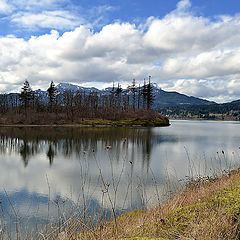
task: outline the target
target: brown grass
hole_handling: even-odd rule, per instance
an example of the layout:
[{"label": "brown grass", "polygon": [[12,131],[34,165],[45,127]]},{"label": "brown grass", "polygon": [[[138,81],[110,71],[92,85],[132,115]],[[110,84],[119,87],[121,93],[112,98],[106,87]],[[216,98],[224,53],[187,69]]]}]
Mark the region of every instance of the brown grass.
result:
[{"label": "brown grass", "polygon": [[134,111],[131,108],[127,111],[117,111],[109,109],[105,114],[99,113],[92,116],[84,115],[77,108],[73,110],[73,114],[70,116],[65,108],[60,108],[55,112],[48,112],[45,108],[45,111],[36,111],[30,108],[28,109],[26,115],[21,109],[15,108],[17,109],[11,109],[5,113],[0,114],[0,125],[60,125],[78,125],[97,126],[101,125],[110,126],[126,126],[139,125],[146,126],[168,126],[169,122],[168,118],[152,110],[138,109]]},{"label": "brown grass", "polygon": [[66,230],[58,235],[58,239],[80,239],[84,240],[89,239],[105,240],[124,239],[152,240],[159,239],[195,239],[199,240],[218,239],[240,239],[240,227],[239,223],[240,217],[240,170],[235,170],[224,174],[220,177],[214,179],[210,178],[196,180],[189,183],[184,190],[178,193],[162,206],[144,211],[135,211],[124,214],[117,219],[117,230],[114,221],[98,225],[97,229],[93,230],[85,229],[79,234],[71,233]]}]

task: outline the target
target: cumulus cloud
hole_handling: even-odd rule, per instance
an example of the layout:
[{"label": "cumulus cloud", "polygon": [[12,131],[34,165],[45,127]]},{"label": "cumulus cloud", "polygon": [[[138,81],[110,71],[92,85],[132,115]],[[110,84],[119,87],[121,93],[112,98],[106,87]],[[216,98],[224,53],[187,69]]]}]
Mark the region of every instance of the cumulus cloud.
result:
[{"label": "cumulus cloud", "polygon": [[[190,1],[182,0],[178,4],[175,10],[162,18],[151,17],[139,25],[126,22],[117,22],[105,25],[99,31],[95,32],[86,25],[72,19],[69,12],[55,12],[50,10],[34,16],[19,13],[18,17],[26,26],[29,19],[37,28],[52,25],[53,29],[62,19],[62,26],[70,29],[61,34],[56,30],[44,35],[33,36],[29,39],[23,39],[12,36],[0,37],[0,81],[13,83],[9,85],[5,84],[0,85],[0,91],[7,91],[20,89],[22,83],[25,79],[29,80],[34,88],[40,87],[46,90],[50,80],[57,82],[71,82],[86,85],[97,84],[97,86],[105,86],[113,81],[126,82],[134,78],[140,81],[149,74],[153,76],[153,80],[166,90],[173,90],[196,96],[218,101],[232,100],[240,98],[239,86],[240,78],[240,49],[239,45],[240,39],[240,15],[219,17],[213,20],[205,17],[195,15],[188,10],[191,5]],[[44,0],[51,5],[57,1]],[[54,21],[54,17],[59,17],[58,22]],[[66,15],[61,19],[61,14]],[[76,22],[79,26],[73,26]]]}]

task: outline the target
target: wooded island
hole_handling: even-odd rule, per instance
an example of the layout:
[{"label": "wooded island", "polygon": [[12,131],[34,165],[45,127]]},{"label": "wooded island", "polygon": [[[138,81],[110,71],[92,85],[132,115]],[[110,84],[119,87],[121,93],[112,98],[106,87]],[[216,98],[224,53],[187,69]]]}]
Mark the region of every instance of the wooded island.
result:
[{"label": "wooded island", "polygon": [[148,83],[144,80],[143,86],[137,86],[134,79],[132,83],[127,89],[123,89],[119,83],[116,87],[108,88],[106,92],[100,93],[94,90],[88,91],[81,89],[74,91],[68,88],[60,93],[52,80],[49,87],[46,91],[39,90],[33,91],[27,79],[24,83],[20,93],[4,94],[0,95],[0,109],[1,113],[0,124],[5,125],[63,125],[67,124],[74,125],[85,125],[96,126],[101,125],[124,126],[169,126],[169,120],[152,109],[154,99],[153,86],[149,77]]}]

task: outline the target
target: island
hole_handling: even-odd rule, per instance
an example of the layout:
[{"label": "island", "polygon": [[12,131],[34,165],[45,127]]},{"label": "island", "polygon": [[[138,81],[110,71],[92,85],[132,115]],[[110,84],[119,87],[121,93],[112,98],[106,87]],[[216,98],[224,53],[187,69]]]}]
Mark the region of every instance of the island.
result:
[{"label": "island", "polygon": [[127,89],[123,89],[120,84],[101,91],[95,88],[85,88],[77,86],[73,89],[71,84],[58,84],[56,87],[52,80],[49,87],[46,91],[40,90],[33,91],[28,81],[25,81],[20,93],[0,94],[0,104],[1,108],[0,125],[6,126],[7,125],[29,125],[34,126],[43,125],[52,126],[56,125],[75,126],[155,126],[169,126],[169,119],[153,109],[154,95],[154,89],[149,76],[149,83],[144,82],[143,86],[136,86],[135,79]]}]

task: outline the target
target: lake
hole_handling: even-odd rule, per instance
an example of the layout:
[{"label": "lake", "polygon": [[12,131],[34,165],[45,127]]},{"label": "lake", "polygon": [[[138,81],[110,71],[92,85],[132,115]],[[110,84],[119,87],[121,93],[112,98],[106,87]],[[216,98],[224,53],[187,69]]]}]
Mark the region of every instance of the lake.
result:
[{"label": "lake", "polygon": [[[30,229],[35,232],[40,232],[45,225],[51,223],[61,224],[71,216],[82,217],[84,221],[90,216],[99,215],[109,217],[113,209],[116,215],[124,211],[149,207],[156,205],[168,197],[188,180],[194,177],[219,174],[224,170],[239,166],[240,154],[240,124],[236,122],[192,121],[171,121],[171,127],[153,128],[123,128],[117,127],[99,128],[43,127],[0,127],[0,159],[1,163],[0,174],[0,195],[1,231],[10,234],[28,234]],[[98,220],[93,217],[94,221]]]}]

